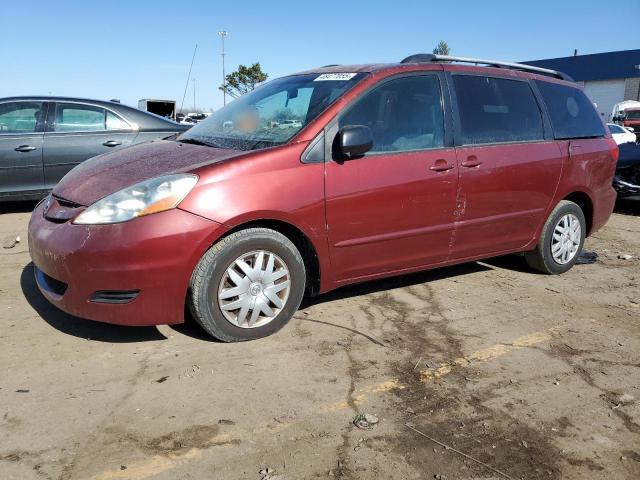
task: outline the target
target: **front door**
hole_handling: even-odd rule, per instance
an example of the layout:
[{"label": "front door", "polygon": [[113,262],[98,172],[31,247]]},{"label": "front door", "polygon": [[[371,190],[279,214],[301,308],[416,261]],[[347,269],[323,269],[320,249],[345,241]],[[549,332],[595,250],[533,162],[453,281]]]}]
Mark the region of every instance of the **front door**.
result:
[{"label": "front door", "polygon": [[556,191],[565,156],[551,137],[550,129],[544,123],[540,107],[528,81],[472,75],[454,74],[452,78],[458,106],[457,156],[460,171],[458,204],[455,239],[452,255],[457,260],[503,252],[523,247],[532,240]]},{"label": "front door", "polygon": [[14,197],[35,196],[41,193],[44,187],[42,155],[43,131],[46,103],[39,101],[19,101],[0,104],[0,199]]},{"label": "front door", "polygon": [[77,103],[71,103],[57,102],[50,110],[47,122],[47,131],[44,138],[44,182],[48,189],[53,188],[58,181],[75,166],[92,157],[124,147],[131,144],[137,133],[122,119],[112,112],[99,106]]},{"label": "front door", "polygon": [[332,268],[337,282],[372,276],[442,262],[449,257],[458,173],[455,158],[455,150],[449,146],[448,130],[445,125],[441,79],[438,74],[422,74],[391,79],[365,93],[339,117],[337,127],[329,130],[334,132],[347,125],[366,125],[372,130],[374,147],[361,158],[342,161],[334,159],[326,163],[326,211]]}]

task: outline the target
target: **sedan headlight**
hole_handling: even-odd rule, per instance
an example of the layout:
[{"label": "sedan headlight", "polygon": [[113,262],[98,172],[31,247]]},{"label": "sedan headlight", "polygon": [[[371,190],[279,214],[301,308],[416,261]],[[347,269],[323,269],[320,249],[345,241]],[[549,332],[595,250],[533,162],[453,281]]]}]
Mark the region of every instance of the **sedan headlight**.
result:
[{"label": "sedan headlight", "polygon": [[96,202],[83,211],[72,223],[88,225],[95,224],[106,224],[124,222],[134,218],[173,209],[181,202],[192,189],[198,180],[197,176],[190,174],[175,174],[154,178],[131,186],[110,195]]}]

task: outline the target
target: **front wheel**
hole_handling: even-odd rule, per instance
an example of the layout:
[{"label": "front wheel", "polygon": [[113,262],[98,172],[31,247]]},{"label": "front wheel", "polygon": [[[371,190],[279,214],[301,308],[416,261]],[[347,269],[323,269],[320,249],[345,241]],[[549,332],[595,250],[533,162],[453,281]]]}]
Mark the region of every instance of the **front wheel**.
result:
[{"label": "front wheel", "polygon": [[196,320],[207,333],[220,340],[228,342],[251,340],[270,335],[284,326],[298,309],[304,293],[306,276],[304,262],[298,250],[288,238],[276,231],[264,228],[250,228],[233,233],[221,240],[208,250],[198,263],[191,278],[189,304]]},{"label": "front wheel", "polygon": [[547,274],[560,274],[566,272],[575,264],[582,249],[586,233],[586,223],[584,214],[581,208],[574,202],[562,200],[551,213],[544,226],[536,249],[525,253],[525,258],[530,267]]}]

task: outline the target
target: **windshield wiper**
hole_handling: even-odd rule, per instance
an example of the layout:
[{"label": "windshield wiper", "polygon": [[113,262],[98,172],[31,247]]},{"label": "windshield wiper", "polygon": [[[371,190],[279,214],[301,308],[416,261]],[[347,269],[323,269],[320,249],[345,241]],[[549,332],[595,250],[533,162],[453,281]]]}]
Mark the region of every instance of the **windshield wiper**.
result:
[{"label": "windshield wiper", "polygon": [[185,139],[183,139],[177,140],[181,143],[184,143],[198,145],[211,147],[215,146],[211,144],[200,140],[189,138]]}]

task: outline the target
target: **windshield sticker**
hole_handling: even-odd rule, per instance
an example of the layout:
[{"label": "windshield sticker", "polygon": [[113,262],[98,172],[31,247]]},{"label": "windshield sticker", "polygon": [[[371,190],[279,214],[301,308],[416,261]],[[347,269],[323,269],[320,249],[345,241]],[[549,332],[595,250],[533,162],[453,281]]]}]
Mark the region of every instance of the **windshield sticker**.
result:
[{"label": "windshield sticker", "polygon": [[314,81],[346,81],[352,79],[357,73],[326,73],[318,76]]}]

